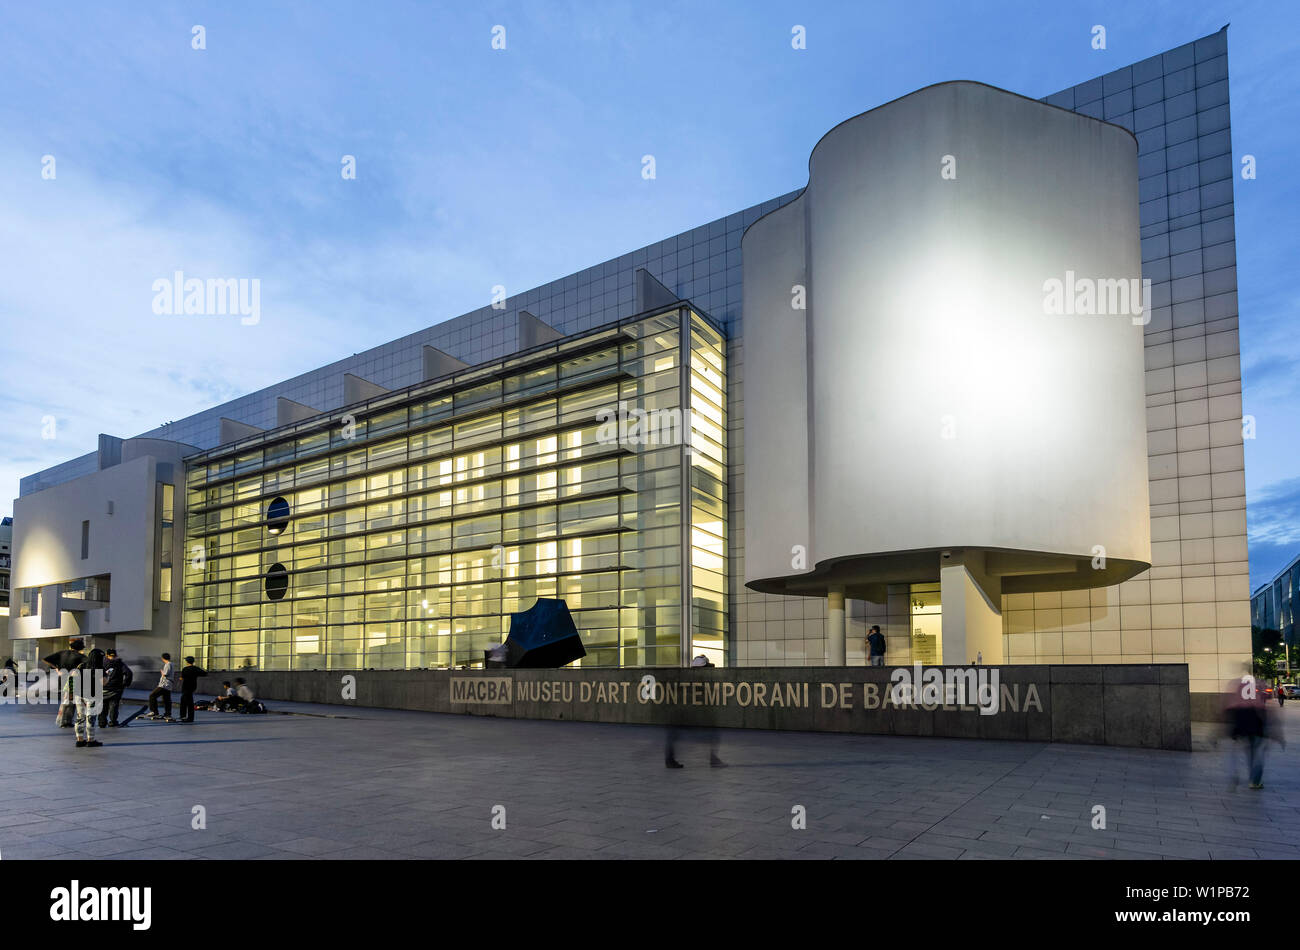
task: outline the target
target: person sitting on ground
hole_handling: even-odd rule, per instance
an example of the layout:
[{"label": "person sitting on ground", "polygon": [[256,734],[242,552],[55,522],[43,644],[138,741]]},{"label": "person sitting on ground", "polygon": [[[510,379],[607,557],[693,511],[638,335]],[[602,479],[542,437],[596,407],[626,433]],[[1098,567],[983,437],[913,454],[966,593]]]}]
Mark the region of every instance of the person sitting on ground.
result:
[{"label": "person sitting on ground", "polygon": [[236,696],[234,689],[230,681],[223,681],[221,690],[219,690],[213,702],[212,707],[219,711],[230,711],[234,708]]},{"label": "person sitting on ground", "polygon": [[256,702],[254,693],[243,678],[236,678],[235,683],[235,689],[236,709],[240,712],[249,712],[252,705]]}]

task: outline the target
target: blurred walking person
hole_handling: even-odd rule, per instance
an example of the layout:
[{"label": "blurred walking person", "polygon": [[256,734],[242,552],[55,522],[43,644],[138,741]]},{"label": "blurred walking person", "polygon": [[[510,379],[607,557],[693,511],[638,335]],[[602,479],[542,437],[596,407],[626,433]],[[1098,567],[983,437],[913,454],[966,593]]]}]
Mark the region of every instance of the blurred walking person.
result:
[{"label": "blurred walking person", "polygon": [[[676,705],[669,712],[669,724],[666,729],[665,746],[665,767],[671,769],[679,769],[684,767],[676,758],[675,752],[684,728],[685,712],[683,707]],[[726,767],[726,763],[718,757],[719,735],[717,727],[712,725],[701,728],[701,734],[710,747],[710,767]],[[713,668],[714,664],[702,654],[695,657],[691,663],[691,668]]]},{"label": "blurred walking person", "polygon": [[[1246,766],[1249,788],[1256,790],[1264,788],[1262,779],[1265,762],[1265,743],[1271,739],[1285,748],[1285,741],[1278,723],[1273,720],[1273,712],[1262,689],[1253,676],[1243,676],[1241,682],[1230,684],[1227,705],[1227,723],[1230,737],[1234,743],[1241,742]],[[1240,777],[1236,762],[1232,764],[1231,784],[1234,789]]]}]

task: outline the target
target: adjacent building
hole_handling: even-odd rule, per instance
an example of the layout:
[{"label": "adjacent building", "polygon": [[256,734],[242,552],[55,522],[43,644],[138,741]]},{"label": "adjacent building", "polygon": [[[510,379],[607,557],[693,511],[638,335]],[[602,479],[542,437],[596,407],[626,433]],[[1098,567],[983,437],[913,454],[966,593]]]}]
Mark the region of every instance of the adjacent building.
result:
[{"label": "adjacent building", "polygon": [[1279,571],[1268,584],[1261,585],[1251,596],[1252,626],[1256,635],[1263,632],[1273,632],[1280,636],[1290,660],[1290,649],[1299,642],[1296,619],[1297,608],[1300,608],[1300,554]]},{"label": "adjacent building", "polygon": [[10,594],[11,585],[10,578],[12,559],[12,517],[6,516],[0,519],[0,639],[8,640],[8,625]]},{"label": "adjacent building", "polygon": [[158,654],[177,645],[180,627],[182,534],[177,517],[183,510],[184,456],[198,449],[155,438],[118,439],[101,435],[93,472],[16,498],[10,629],[14,658],[34,667],[38,657],[47,655],[75,634],[111,646],[145,666],[156,661]]},{"label": "adjacent building", "polygon": [[103,437],[98,451],[25,478],[15,505],[15,647],[36,653],[72,629],[114,642],[138,659],[177,647],[212,668],[347,669],[473,665],[508,631],[509,614],[543,595],[567,599],[595,666],[679,665],[702,652],[730,666],[861,664],[867,627],[881,624],[891,663],[1188,663],[1193,692],[1211,692],[1250,663],[1250,632],[1226,29],[1037,101],[977,83],[939,83],[843,122],[812,148],[808,186],[128,440]]}]

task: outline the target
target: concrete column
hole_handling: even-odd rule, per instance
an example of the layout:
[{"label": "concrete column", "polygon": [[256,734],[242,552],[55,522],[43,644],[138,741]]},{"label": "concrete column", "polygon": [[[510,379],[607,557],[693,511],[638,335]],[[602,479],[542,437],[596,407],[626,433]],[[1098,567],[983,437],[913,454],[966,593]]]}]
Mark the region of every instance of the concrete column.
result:
[{"label": "concrete column", "polygon": [[947,665],[965,665],[979,659],[986,665],[1001,664],[1004,660],[1000,579],[988,576],[984,570],[983,552],[953,552],[940,562],[942,618],[942,664]]},{"label": "concrete column", "polygon": [[826,666],[846,666],[846,622],[845,599],[843,591],[832,590],[828,592]]}]

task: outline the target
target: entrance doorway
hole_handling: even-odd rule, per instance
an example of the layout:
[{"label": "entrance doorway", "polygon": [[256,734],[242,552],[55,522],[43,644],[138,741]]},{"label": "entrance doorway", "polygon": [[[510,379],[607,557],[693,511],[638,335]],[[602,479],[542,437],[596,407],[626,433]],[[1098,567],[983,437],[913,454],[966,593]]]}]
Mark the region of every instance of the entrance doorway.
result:
[{"label": "entrance doorway", "polygon": [[942,640],[942,618],[940,588],[938,583],[914,584],[910,586],[911,649],[912,661],[928,665],[938,665],[943,663]]}]

